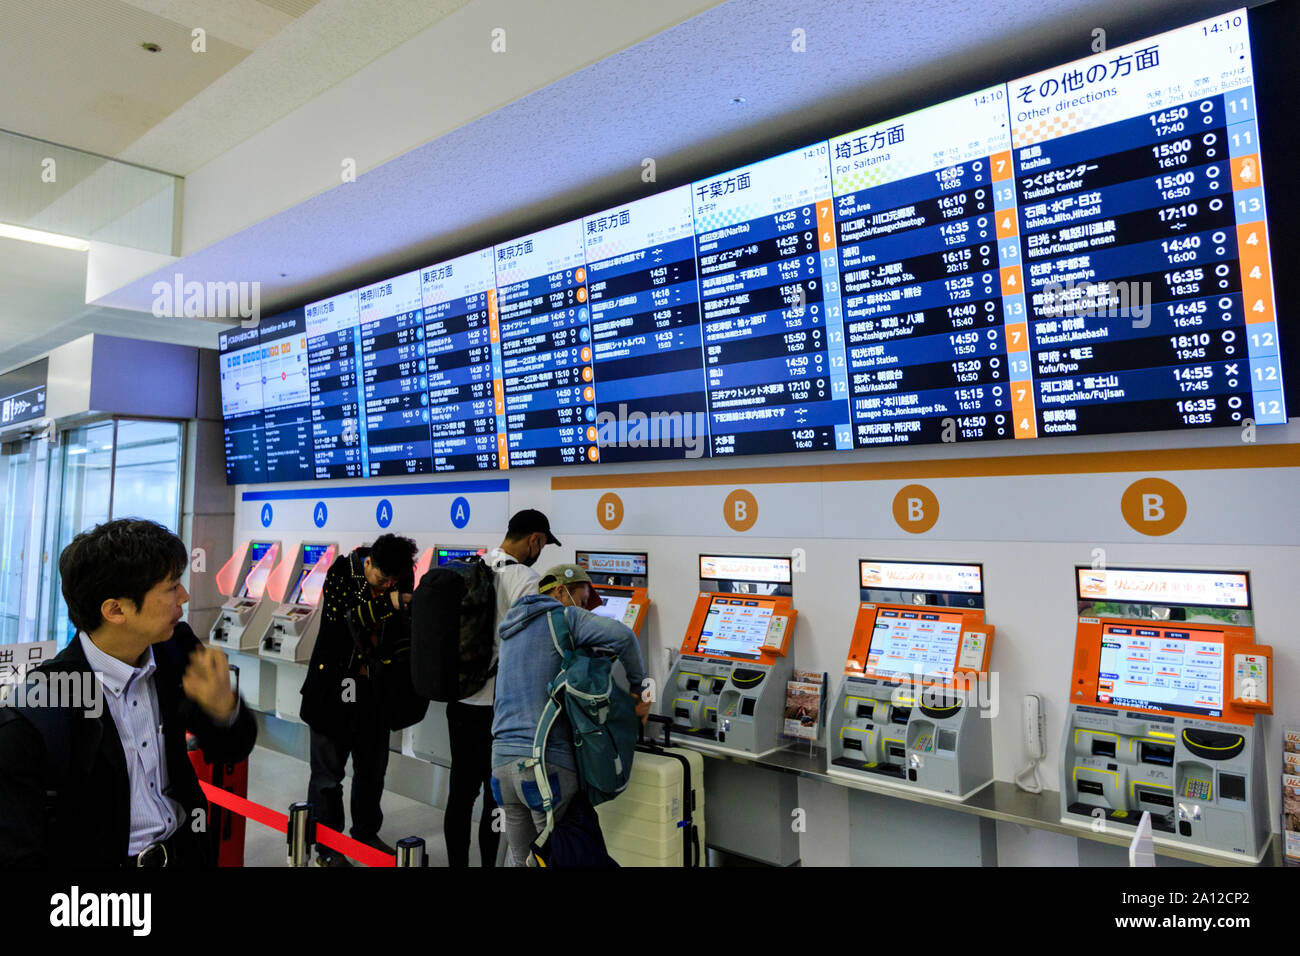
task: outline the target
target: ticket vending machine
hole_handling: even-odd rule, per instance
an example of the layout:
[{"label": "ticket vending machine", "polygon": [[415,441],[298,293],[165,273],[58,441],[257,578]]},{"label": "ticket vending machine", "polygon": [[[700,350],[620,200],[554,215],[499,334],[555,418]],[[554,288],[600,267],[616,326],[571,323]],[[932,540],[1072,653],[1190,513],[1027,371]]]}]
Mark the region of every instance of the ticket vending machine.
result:
[{"label": "ticket vending machine", "polygon": [[264,657],[284,661],[304,663],[310,659],[320,625],[322,593],[327,572],[337,556],[338,548],[336,544],[303,542],[298,548],[292,566],[287,561],[280,566],[290,572],[281,578],[279,567],[273,575],[272,590],[281,589],[286,581],[292,582],[283,601],[275,610],[260,644],[259,653]]},{"label": "ticket vending machine", "polygon": [[754,755],[765,754],[780,747],[786,689],[792,666],[788,651],[797,613],[792,604],[791,558],[783,557],[700,555],[700,589],[694,611],[663,695],[665,714],[671,718],[675,735]]},{"label": "ticket vending machine", "polygon": [[[484,555],[487,549],[480,547],[456,546],[439,546],[432,549],[433,566],[441,567],[454,560],[463,560],[471,557]],[[420,581],[420,575],[417,574],[416,582]]]},{"label": "ticket vending machine", "polygon": [[225,649],[254,651],[274,609],[275,601],[268,593],[267,585],[280,553],[280,541],[246,541],[216,575],[218,590],[227,597],[209,633],[209,644]]},{"label": "ticket vending machine", "polygon": [[1100,569],[1075,568],[1078,609],[1074,661],[1062,747],[1061,820],[1086,827],[1103,818],[1107,826],[1136,827],[1144,810],[1150,812],[1154,843],[1196,848],[1212,854],[1258,861],[1270,844],[1271,830],[1265,763],[1265,730],[1260,715],[1272,712],[1272,648],[1256,644],[1247,572],[1121,568]]},{"label": "ticket vending machine", "polygon": [[828,774],[879,782],[962,801],[993,781],[992,721],[981,715],[980,680],[986,681],[995,628],[984,622],[982,564],[860,560],[859,564],[860,604],[839,695],[829,716]]},{"label": "ticket vending machine", "polygon": [[596,614],[619,621],[634,631],[641,645],[643,660],[646,656],[646,647],[642,632],[650,602],[647,589],[648,571],[648,555],[644,552],[624,553],[575,551],[575,563],[587,571],[592,580],[595,591],[602,598],[603,604],[594,610]]}]

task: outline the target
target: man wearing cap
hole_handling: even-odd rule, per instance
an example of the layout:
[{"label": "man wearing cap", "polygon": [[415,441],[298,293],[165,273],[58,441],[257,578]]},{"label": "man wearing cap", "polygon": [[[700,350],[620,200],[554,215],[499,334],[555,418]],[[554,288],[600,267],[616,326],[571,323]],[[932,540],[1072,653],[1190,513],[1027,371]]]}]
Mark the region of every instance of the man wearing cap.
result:
[{"label": "man wearing cap", "polygon": [[[651,705],[639,697],[647,676],[634,632],[620,622],[591,613],[603,603],[586,571],[576,564],[561,564],[550,569],[539,579],[538,592],[513,605],[499,629],[500,649],[491,758],[493,795],[505,812],[505,828],[509,845],[508,866],[525,866],[529,847],[544,827],[546,819],[531,771],[520,771],[519,764],[531,756],[535,732],[548,698],[548,686],[559,672],[563,662],[553,643],[545,615],[562,606],[574,647],[599,648],[616,654],[624,666],[631,692],[637,697],[636,712],[644,722]],[[570,725],[561,713],[549,737],[545,757],[557,820],[562,817],[578,785]]]},{"label": "man wearing cap", "polygon": [[[450,775],[448,800],[444,815],[444,833],[449,867],[468,867],[473,807],[481,788],[484,796],[484,804],[479,826],[479,841],[481,866],[494,867],[499,843],[499,834],[492,827],[492,814],[496,807],[490,788],[493,711],[496,677],[494,676],[473,696],[446,705],[452,765]],[[502,545],[484,554],[483,559],[495,573],[496,615],[494,625],[498,629],[513,603],[526,596],[535,595],[539,577],[533,566],[547,545],[561,545],[552,533],[546,516],[536,509],[524,509],[510,519]]]}]

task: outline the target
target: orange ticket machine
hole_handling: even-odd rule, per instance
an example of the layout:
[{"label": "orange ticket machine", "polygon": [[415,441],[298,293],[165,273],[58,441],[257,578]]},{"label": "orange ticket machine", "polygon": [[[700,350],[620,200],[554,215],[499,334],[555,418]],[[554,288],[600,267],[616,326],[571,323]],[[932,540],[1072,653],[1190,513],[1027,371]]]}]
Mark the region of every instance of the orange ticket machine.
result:
[{"label": "orange ticket machine", "polygon": [[792,604],[791,558],[724,555],[700,555],[700,590],[692,617],[662,697],[675,734],[751,754],[763,754],[779,748],[783,725],[786,685],[791,673],[790,642],[797,613]]},{"label": "orange ticket machine", "polygon": [[603,603],[592,611],[597,614],[618,621],[633,630],[642,646],[642,654],[645,659],[646,646],[642,634],[650,602],[647,589],[648,571],[648,555],[644,552],[626,553],[575,551],[575,563],[584,568],[592,579],[595,590]]},{"label": "orange ticket machine", "polygon": [[1108,826],[1136,827],[1144,811],[1150,812],[1154,842],[1186,846],[1237,859],[1260,860],[1271,837],[1262,715],[1272,712],[1272,648],[1256,644],[1248,573],[1242,572],[1125,568],[1075,568],[1078,610],[1073,669],[1062,747],[1061,806],[1062,821],[1088,827],[1103,819]]},{"label": "orange ticket machine", "polygon": [[982,564],[861,560],[859,564],[860,604],[840,691],[829,719],[828,774],[889,784],[963,800],[993,781],[991,721],[982,707],[995,628],[985,622]]},{"label": "orange ticket machine", "polygon": [[282,544],[278,541],[254,540],[244,542],[216,575],[218,590],[226,597],[218,617],[210,629],[209,643],[223,649],[255,651],[277,603],[268,592],[268,582],[279,558]]}]

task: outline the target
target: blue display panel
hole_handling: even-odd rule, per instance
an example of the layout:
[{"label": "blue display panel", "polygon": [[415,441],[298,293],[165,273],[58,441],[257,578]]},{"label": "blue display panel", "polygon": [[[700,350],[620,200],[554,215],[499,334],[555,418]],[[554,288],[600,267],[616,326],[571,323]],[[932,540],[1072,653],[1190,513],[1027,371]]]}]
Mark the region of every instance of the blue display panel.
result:
[{"label": "blue display panel", "polygon": [[498,442],[499,431],[494,392],[495,382],[492,331],[495,321],[495,277],[493,249],[488,248],[427,269],[421,272],[425,351],[418,368],[427,385],[434,472],[500,468],[503,445]]},{"label": "blue display panel", "polygon": [[[1014,237],[998,242],[997,210],[1010,202],[1011,159],[1005,88],[995,87],[831,140],[830,145],[839,258],[843,328],[831,331],[837,342],[843,336],[855,445],[928,442],[962,440],[1010,438],[1010,402],[1001,267],[1016,265],[1020,251]],[[994,192],[1003,182],[1007,201],[1000,204]]]},{"label": "blue display panel", "polygon": [[[223,334],[221,363],[229,481],[244,483],[797,451],[1286,422],[1286,415],[1247,12],[1241,10],[996,86],[329,299],[246,330]],[[1276,25],[1284,16],[1268,6],[1256,14]],[[1270,79],[1269,97],[1288,91]]]},{"label": "blue display panel", "polygon": [[264,435],[261,371],[261,352],[258,331],[256,327],[222,332],[219,336],[219,357],[227,483],[257,483],[267,481]]},{"label": "blue display panel", "polygon": [[262,401],[264,410],[263,444],[265,448],[267,481],[284,481],[310,479],[314,476],[312,457],[310,387],[305,311],[298,309],[261,322],[258,329],[261,352]]},{"label": "blue display panel", "polygon": [[424,323],[420,272],[410,272],[359,290],[358,301],[360,336],[359,364],[369,476],[429,473],[432,469],[428,383],[419,366],[425,358]]},{"label": "blue display panel", "polygon": [[1242,11],[1010,82],[1021,241],[1025,259],[1035,407],[1039,433],[1086,433],[1236,424],[1250,417],[1257,425],[1286,421],[1271,283],[1246,15]]},{"label": "blue display panel", "polygon": [[690,187],[683,187],[586,217],[584,225],[597,415],[597,433],[602,461],[624,461],[682,457],[693,448],[698,454],[707,453],[708,428],[691,194]]},{"label": "blue display panel", "polygon": [[[692,186],[712,447],[713,456],[851,447],[846,398],[834,394],[827,334],[827,286],[838,286],[831,216],[829,151],[825,142],[699,182]],[[843,355],[833,372],[843,375]]]},{"label": "blue display panel", "polygon": [[501,362],[504,390],[504,422],[508,445],[508,467],[569,464],[598,461],[594,376],[581,221],[572,221],[494,248]]},{"label": "blue display panel", "polygon": [[312,429],[312,456],[314,477],[320,479],[361,477],[369,473],[366,451],[358,359],[360,351],[360,330],[358,324],[358,292],[353,291],[308,305],[305,310],[308,338],[309,385]]}]

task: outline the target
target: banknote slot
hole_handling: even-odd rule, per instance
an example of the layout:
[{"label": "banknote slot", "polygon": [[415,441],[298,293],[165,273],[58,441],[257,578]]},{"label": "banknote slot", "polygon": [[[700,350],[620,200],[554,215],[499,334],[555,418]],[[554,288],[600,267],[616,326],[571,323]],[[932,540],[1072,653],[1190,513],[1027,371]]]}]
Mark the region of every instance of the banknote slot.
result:
[{"label": "banknote slot", "polygon": [[1114,740],[1094,737],[1091,742],[1091,753],[1095,756],[1102,756],[1112,758],[1116,756],[1116,744]]},{"label": "banknote slot", "polygon": [[1175,747],[1171,744],[1167,744],[1143,741],[1139,743],[1139,751],[1140,761],[1145,763],[1172,767]]},{"label": "banknote slot", "polygon": [[1102,784],[1094,781],[1084,780],[1079,780],[1077,783],[1077,788],[1080,793],[1085,793],[1097,796],[1104,796],[1104,788]]}]

